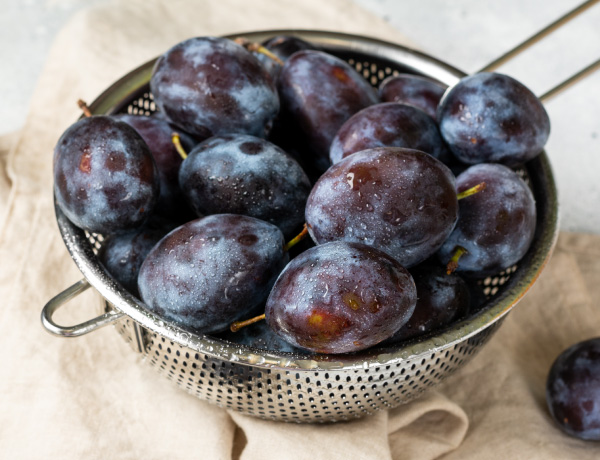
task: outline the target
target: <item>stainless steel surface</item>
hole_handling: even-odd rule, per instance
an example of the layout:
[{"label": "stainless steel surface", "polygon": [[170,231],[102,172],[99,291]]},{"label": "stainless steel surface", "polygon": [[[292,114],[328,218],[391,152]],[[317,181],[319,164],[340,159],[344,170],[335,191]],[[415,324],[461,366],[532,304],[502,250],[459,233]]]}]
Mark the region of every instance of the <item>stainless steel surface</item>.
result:
[{"label": "stainless steel surface", "polygon": [[[66,246],[86,279],[106,300],[111,308],[126,315],[116,324],[117,331],[137,350],[145,355],[145,361],[186,391],[210,402],[249,414],[269,419],[302,422],[336,421],[357,417],[407,402],[441,381],[469,360],[498,328],[505,314],[513,308],[535,281],[550,256],[557,234],[557,199],[552,173],[546,156],[543,152],[538,158],[529,162],[521,172],[529,181],[537,202],[538,219],[536,237],[528,253],[517,266],[483,281],[481,286],[488,299],[475,314],[442,331],[394,348],[373,348],[359,353],[343,355],[298,355],[261,350],[230,343],[216,338],[193,334],[146,311],[142,303],[116,283],[97,260],[95,254],[101,245],[102,235],[90,235],[74,226],[56,207],[57,221]],[[256,42],[278,33],[293,33],[318,44],[349,62],[374,85],[393,73],[406,71],[430,76],[451,85],[465,74],[450,66],[421,53],[382,41],[348,35],[310,31],[269,31],[243,35]],[[131,113],[150,113],[155,110],[148,87],[153,61],[132,72],[109,88],[90,107],[94,114],[127,111]]]},{"label": "stainless steel surface", "polygon": [[69,301],[89,288],[90,284],[84,279],[83,279],[68,288],[51,299],[44,307],[41,314],[41,321],[47,331],[53,334],[64,337],[77,337],[94,331],[102,327],[113,323],[123,317],[124,313],[113,310],[110,310],[97,317],[79,324],[71,326],[61,326],[54,322],[53,316],[57,309]]},{"label": "stainless steel surface", "polygon": [[499,68],[505,63],[509,61],[519,54],[536,44],[552,33],[560,28],[570,21],[586,11],[591,7],[595,5],[600,0],[587,0],[548,25],[515,47],[481,68],[478,72],[491,72]]},{"label": "stainless steel surface", "polygon": [[577,83],[600,68],[600,58],[592,63],[549,90],[540,96],[538,97],[542,102],[546,102]]}]

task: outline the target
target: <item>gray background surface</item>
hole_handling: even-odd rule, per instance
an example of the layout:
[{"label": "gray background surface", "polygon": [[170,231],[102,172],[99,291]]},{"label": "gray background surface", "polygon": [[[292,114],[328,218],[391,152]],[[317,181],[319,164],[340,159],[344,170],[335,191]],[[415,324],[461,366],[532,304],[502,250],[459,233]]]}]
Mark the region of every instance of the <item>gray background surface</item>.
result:
[{"label": "gray background surface", "polygon": [[[387,21],[423,50],[469,73],[475,71],[579,4],[581,0],[507,0],[500,2],[464,0],[353,0],[358,4]],[[559,188],[561,219],[561,228],[565,230],[600,233],[600,71],[546,103],[552,124],[552,131],[546,150],[551,159]],[[0,76],[0,135],[19,129],[26,117],[30,97],[55,34],[74,12],[89,5],[102,3],[108,0],[0,0],[0,58],[2,65]],[[519,79],[537,94],[541,94],[600,56],[600,5],[596,5],[545,40],[498,70]]]}]

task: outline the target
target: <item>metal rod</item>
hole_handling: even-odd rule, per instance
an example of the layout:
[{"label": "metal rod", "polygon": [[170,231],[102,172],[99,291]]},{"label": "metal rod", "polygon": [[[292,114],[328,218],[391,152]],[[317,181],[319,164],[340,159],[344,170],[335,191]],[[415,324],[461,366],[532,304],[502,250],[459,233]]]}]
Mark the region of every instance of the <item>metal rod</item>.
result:
[{"label": "metal rod", "polygon": [[496,69],[505,63],[536,43],[562,26],[600,1],[600,0],[588,0],[564,15],[517,46],[510,50],[481,69],[477,72],[489,72]]},{"label": "metal rod", "polygon": [[570,87],[596,70],[600,68],[600,58],[593,63],[578,72],[564,81],[560,83],[539,97],[542,102],[545,102],[556,95]]}]

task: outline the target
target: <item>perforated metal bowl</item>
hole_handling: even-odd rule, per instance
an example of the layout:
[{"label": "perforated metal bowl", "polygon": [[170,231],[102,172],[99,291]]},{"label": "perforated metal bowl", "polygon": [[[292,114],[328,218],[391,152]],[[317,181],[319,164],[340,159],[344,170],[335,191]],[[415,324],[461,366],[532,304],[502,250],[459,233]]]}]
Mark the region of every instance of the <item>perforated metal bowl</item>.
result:
[{"label": "perforated metal bowl", "polygon": [[[57,221],[64,243],[85,278],[52,299],[43,309],[42,322],[50,332],[63,336],[76,336],[87,333],[107,324],[113,324],[120,335],[162,375],[197,397],[224,407],[267,419],[301,422],[320,422],[344,420],[362,416],[410,401],[441,381],[467,362],[487,341],[500,325],[504,316],[513,308],[535,281],[549,258],[557,236],[557,195],[547,156],[543,153],[519,171],[528,181],[535,195],[538,221],[535,239],[528,253],[517,266],[483,281],[481,286],[488,300],[471,316],[438,333],[391,348],[373,348],[359,353],[343,355],[299,355],[254,349],[206,336],[193,334],[148,312],[140,301],[122,288],[97,260],[96,254],[102,243],[102,235],[89,234],[73,225],[57,207]],[[278,34],[294,34],[319,45],[329,52],[349,62],[375,86],[388,76],[402,71],[429,76],[452,86],[464,73],[427,55],[397,45],[368,38],[327,32],[285,30],[241,34],[254,42]],[[122,112],[149,114],[155,110],[148,85],[154,60],[138,68],[114,84],[91,104],[93,114],[110,114]],[[100,317],[72,327],[59,326],[51,319],[55,309],[91,285],[105,298],[105,310]]]}]

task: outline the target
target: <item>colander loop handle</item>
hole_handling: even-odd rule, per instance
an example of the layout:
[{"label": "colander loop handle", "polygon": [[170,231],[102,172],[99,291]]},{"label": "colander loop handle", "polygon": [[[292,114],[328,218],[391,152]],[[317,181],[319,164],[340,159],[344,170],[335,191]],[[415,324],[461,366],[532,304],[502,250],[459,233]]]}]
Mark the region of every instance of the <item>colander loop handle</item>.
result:
[{"label": "colander loop handle", "polygon": [[79,324],[71,326],[61,326],[55,323],[52,318],[57,309],[69,301],[89,288],[90,284],[84,279],[82,279],[57,295],[48,302],[42,310],[41,317],[42,324],[48,332],[63,337],[77,337],[91,332],[97,329],[112,323],[124,316],[124,313],[115,310],[111,310],[97,317]]}]

